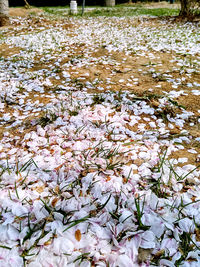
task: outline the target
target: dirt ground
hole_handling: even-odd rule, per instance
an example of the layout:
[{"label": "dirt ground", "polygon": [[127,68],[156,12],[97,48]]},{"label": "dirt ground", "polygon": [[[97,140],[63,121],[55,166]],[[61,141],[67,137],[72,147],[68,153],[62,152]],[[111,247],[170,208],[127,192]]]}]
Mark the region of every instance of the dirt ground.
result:
[{"label": "dirt ground", "polygon": [[17,8],[10,8],[9,11],[9,15],[12,17],[18,17],[16,16],[22,17],[26,17],[27,15],[34,14],[38,14],[38,15],[43,13],[43,11],[41,9],[37,8],[28,8],[21,7]]}]

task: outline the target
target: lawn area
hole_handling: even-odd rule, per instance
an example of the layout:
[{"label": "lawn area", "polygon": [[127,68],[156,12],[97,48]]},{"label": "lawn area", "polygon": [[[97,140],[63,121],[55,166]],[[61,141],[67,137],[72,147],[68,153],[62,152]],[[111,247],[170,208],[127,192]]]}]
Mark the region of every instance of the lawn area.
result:
[{"label": "lawn area", "polygon": [[199,22],[186,22],[174,16],[178,14],[178,5],[171,6],[166,3],[156,5],[142,5],[118,6],[114,8],[87,8],[84,16],[68,16],[68,8],[36,8],[28,10],[17,8],[10,9],[11,26],[0,28],[0,187],[0,267],[35,267],[95,267],[137,267],[141,266],[200,267],[200,261],[200,78],[200,47]]},{"label": "lawn area", "polygon": [[[98,16],[115,17],[127,17],[144,15],[153,16],[174,16],[179,14],[180,6],[179,4],[175,4],[171,5],[166,2],[162,2],[164,3],[157,3],[155,6],[155,3],[145,3],[147,4],[138,3],[126,5],[126,4],[117,5],[114,7],[104,7],[100,6],[92,7],[86,6],[84,12],[84,16],[94,17]],[[61,7],[62,6],[57,6],[55,7],[43,7],[43,10],[48,13],[51,14],[58,16],[64,16],[69,14],[69,6]],[[76,15],[80,16],[82,11],[82,7],[78,5],[78,14]]]}]

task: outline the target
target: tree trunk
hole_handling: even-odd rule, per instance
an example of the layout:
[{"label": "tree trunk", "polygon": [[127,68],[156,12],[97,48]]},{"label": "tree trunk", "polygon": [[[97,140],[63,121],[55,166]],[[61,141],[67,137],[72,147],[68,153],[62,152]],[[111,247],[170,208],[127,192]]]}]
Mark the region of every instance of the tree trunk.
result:
[{"label": "tree trunk", "polygon": [[3,26],[8,25],[9,23],[9,7],[8,0],[0,0],[0,27]]},{"label": "tree trunk", "polygon": [[189,0],[181,0],[180,3],[181,1],[181,5],[180,16],[188,16],[190,13],[190,4]]},{"label": "tree trunk", "polygon": [[115,6],[115,0],[106,0],[105,3],[106,1],[106,6],[113,6],[111,7]]}]

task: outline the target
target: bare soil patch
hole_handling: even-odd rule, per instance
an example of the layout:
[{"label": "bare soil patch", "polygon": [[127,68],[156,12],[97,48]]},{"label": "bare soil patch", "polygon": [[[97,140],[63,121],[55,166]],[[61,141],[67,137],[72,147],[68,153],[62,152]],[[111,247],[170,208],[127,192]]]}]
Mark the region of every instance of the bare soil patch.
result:
[{"label": "bare soil patch", "polygon": [[19,54],[21,49],[18,47],[10,47],[7,45],[3,44],[1,45],[0,46],[0,56],[6,58],[8,58],[16,54]]},{"label": "bare soil patch", "polygon": [[13,17],[26,17],[28,15],[33,14],[37,15],[35,14],[39,15],[43,13],[43,11],[41,9],[37,8],[25,8],[19,7],[21,8],[10,8],[9,11],[9,15]]}]

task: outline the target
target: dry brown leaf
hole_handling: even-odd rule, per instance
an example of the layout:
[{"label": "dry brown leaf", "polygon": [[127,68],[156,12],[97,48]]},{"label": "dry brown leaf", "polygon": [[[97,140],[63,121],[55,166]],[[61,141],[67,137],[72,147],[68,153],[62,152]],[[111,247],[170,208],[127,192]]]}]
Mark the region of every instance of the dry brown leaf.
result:
[{"label": "dry brown leaf", "polygon": [[106,182],[110,181],[111,179],[111,177],[110,176],[106,176]]},{"label": "dry brown leaf", "polygon": [[32,189],[35,190],[39,193],[40,193],[44,192],[45,186],[43,185],[44,186],[39,186]]},{"label": "dry brown leaf", "polygon": [[115,112],[110,113],[108,115],[109,117],[113,117],[115,114]]},{"label": "dry brown leaf", "polygon": [[49,240],[44,243],[45,246],[52,244],[52,239]]},{"label": "dry brown leaf", "polygon": [[59,192],[59,186],[58,185],[54,188],[54,191],[57,195]]},{"label": "dry brown leaf", "polygon": [[124,184],[128,182],[128,179],[124,177],[123,178],[123,182]]},{"label": "dry brown leaf", "polygon": [[54,208],[59,199],[58,198],[54,198],[52,201],[52,203],[51,203]]},{"label": "dry brown leaf", "polygon": [[194,197],[191,197],[192,202],[195,202],[196,200],[196,196],[192,196]]},{"label": "dry brown leaf", "polygon": [[81,231],[79,229],[75,231],[75,237],[78,242],[81,240]]},{"label": "dry brown leaf", "polygon": [[62,164],[60,165],[53,170],[57,171],[62,167],[63,167],[64,164]]}]

